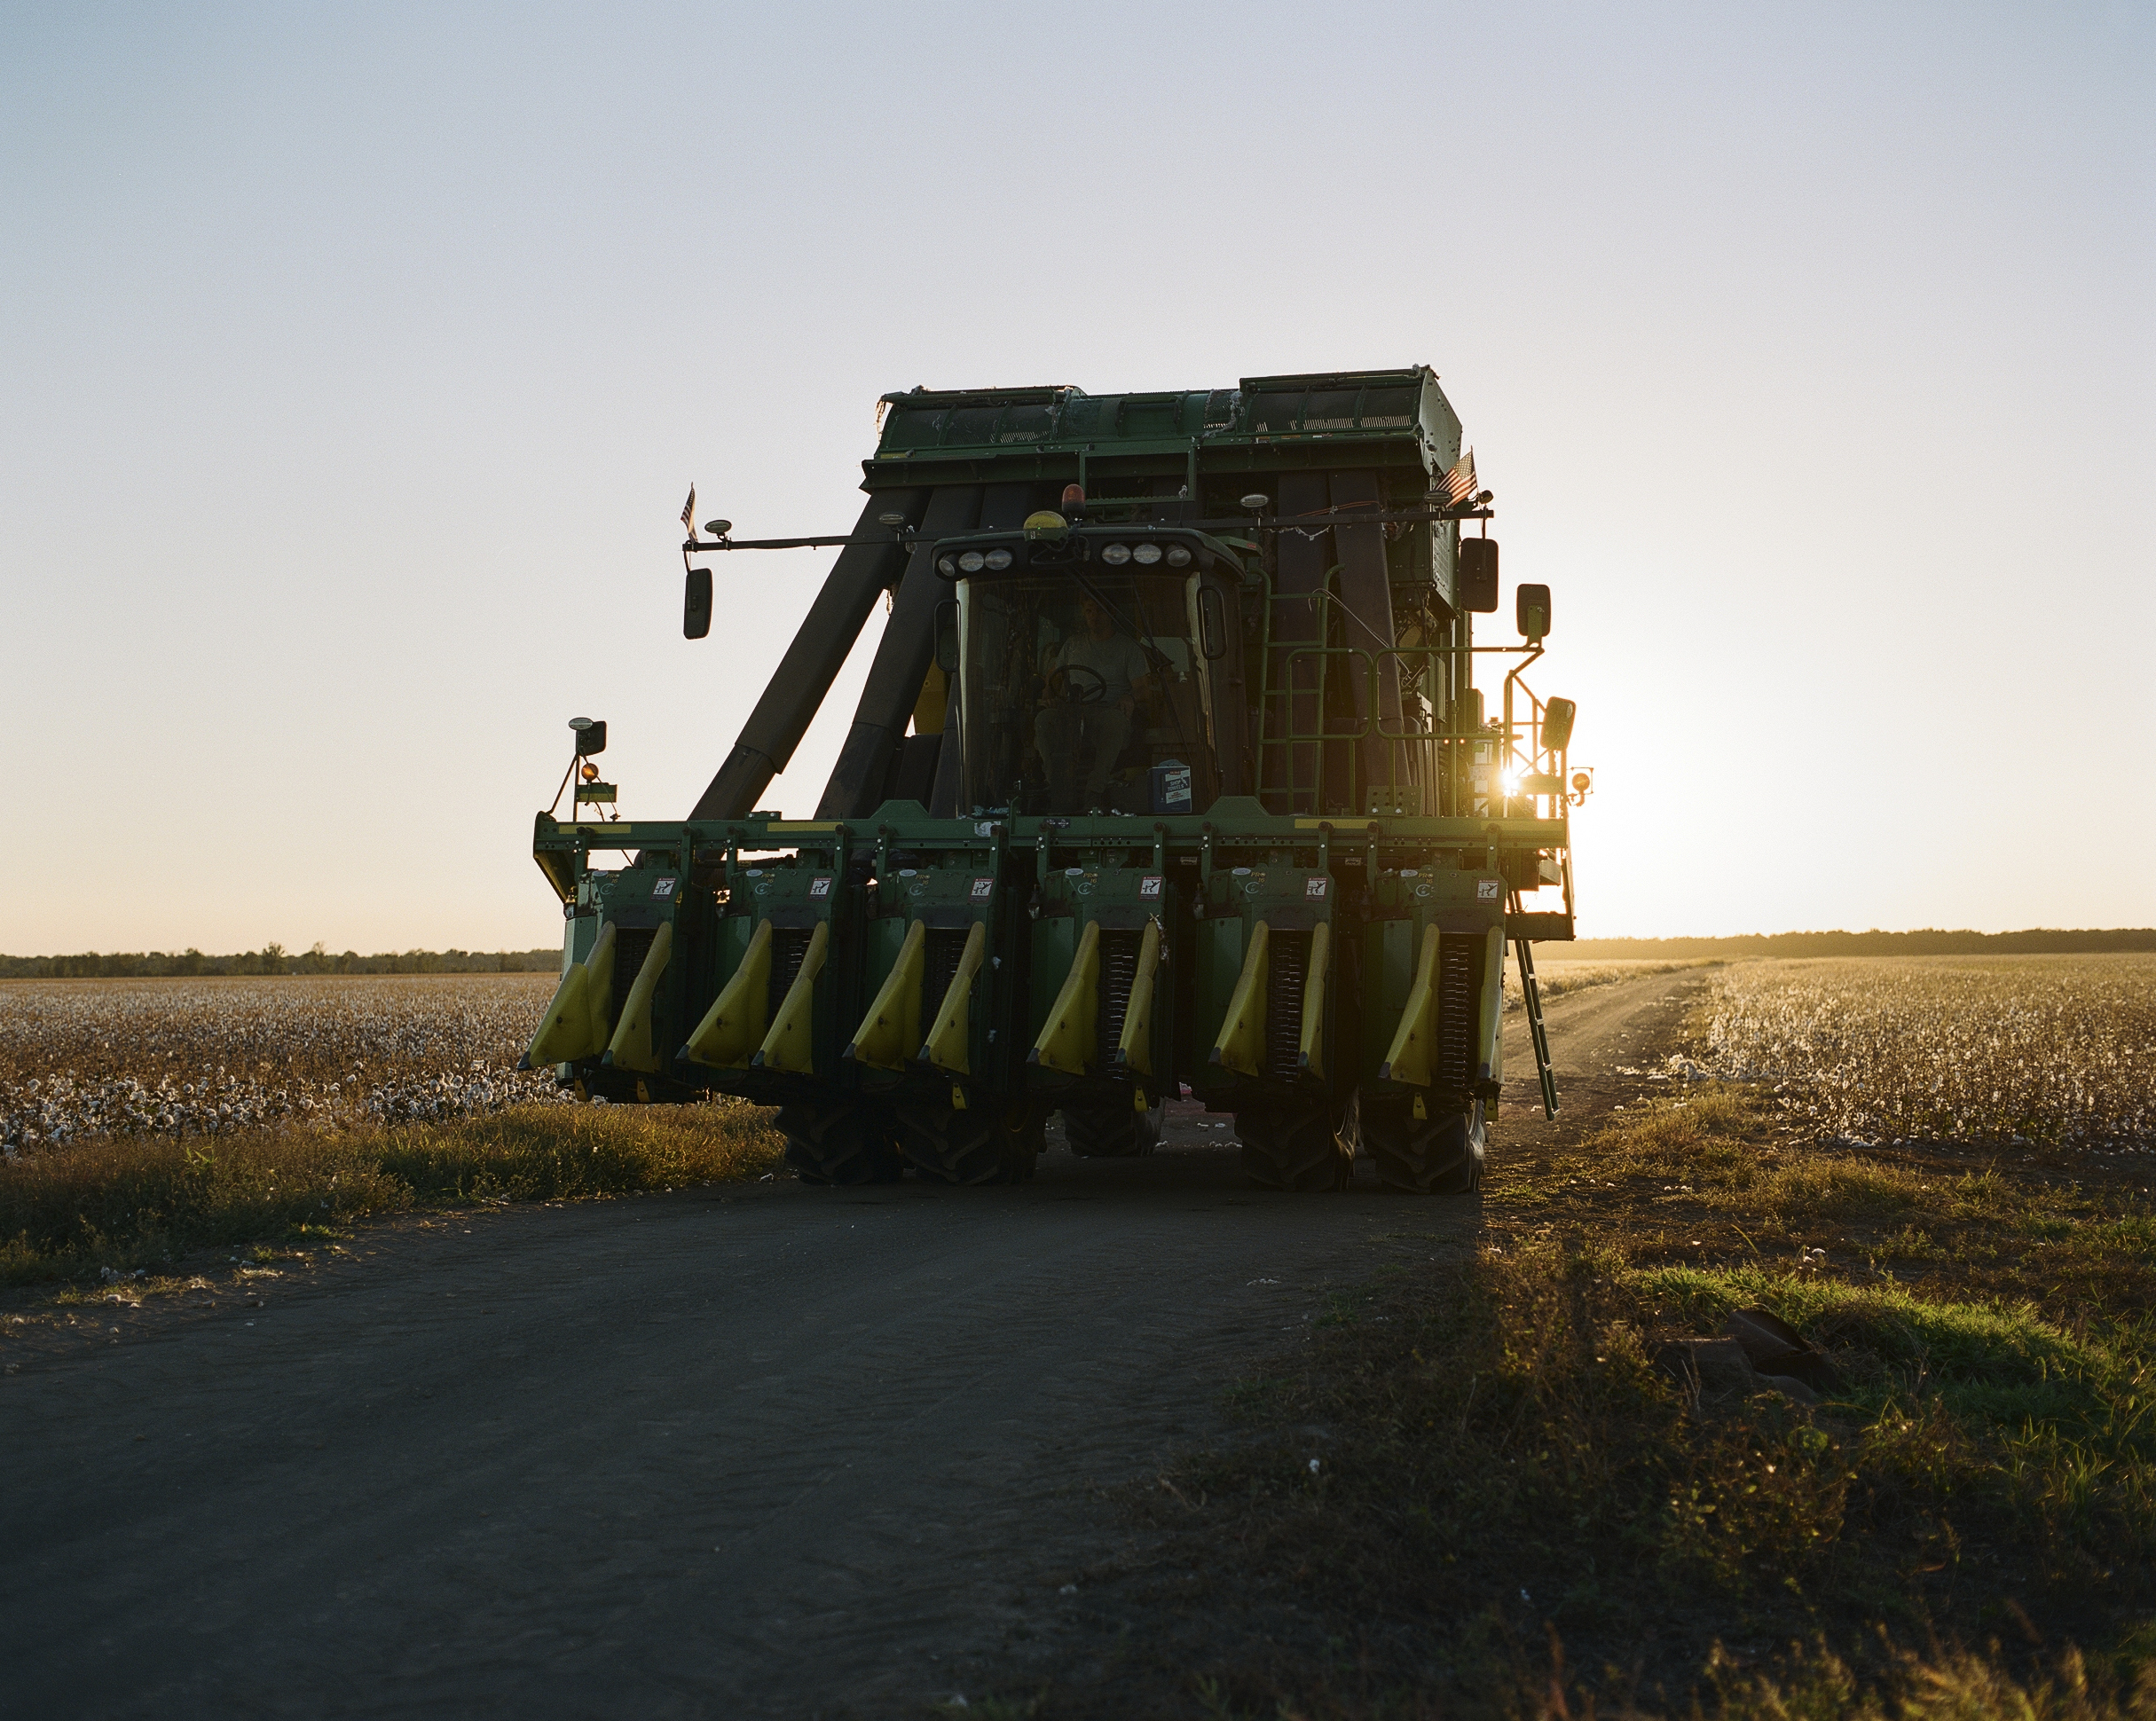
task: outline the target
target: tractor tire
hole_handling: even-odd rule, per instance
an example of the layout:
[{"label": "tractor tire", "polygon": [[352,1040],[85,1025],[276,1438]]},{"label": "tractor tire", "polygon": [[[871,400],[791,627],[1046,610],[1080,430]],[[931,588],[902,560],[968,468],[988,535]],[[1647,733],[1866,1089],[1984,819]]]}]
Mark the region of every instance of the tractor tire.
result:
[{"label": "tractor tire", "polygon": [[892,1120],[885,1109],[857,1100],[794,1101],[782,1106],[773,1121],[786,1138],[785,1164],[803,1183],[849,1185],[897,1182],[904,1167],[892,1134]]},{"label": "tractor tire", "polygon": [[1422,1120],[1414,1119],[1407,1107],[1390,1108],[1366,1120],[1365,1136],[1381,1180],[1389,1188],[1412,1194],[1430,1196],[1468,1195],[1480,1187],[1486,1151],[1487,1130],[1483,1102],[1475,1101],[1467,1108]]},{"label": "tractor tire", "polygon": [[1161,1101],[1142,1113],[1125,1104],[1111,1103],[1063,1107],[1066,1142],[1073,1152],[1082,1157],[1136,1157],[1151,1155],[1159,1145],[1166,1104]]},{"label": "tractor tire", "polygon": [[1344,1106],[1326,1099],[1283,1102],[1263,1110],[1236,1113],[1237,1132],[1241,1143],[1241,1167],[1247,1179],[1258,1187],[1295,1192],[1345,1191],[1352,1186],[1355,1148],[1359,1133],[1357,1107],[1352,1096]]},{"label": "tractor tire", "polygon": [[1002,1114],[988,1107],[959,1111],[946,1106],[907,1105],[894,1108],[899,1145],[906,1162],[925,1181],[958,1185],[1018,1183],[1032,1179],[1042,1144],[1046,1114],[1038,1108],[1021,1105]]}]

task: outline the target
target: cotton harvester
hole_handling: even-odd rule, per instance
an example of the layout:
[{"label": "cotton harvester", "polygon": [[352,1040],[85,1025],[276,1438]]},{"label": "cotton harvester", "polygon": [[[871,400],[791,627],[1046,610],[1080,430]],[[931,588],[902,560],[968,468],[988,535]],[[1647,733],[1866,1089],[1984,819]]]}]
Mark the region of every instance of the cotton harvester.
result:
[{"label": "cotton harvester", "polygon": [[[1246,1172],[1261,1185],[1302,1191],[1345,1187],[1359,1145],[1390,1187],[1431,1194],[1474,1188],[1499,1084],[1507,947],[1519,964],[1546,1109],[1556,1106],[1530,945],[1574,936],[1568,817],[1590,780],[1566,775],[1573,705],[1535,697],[1520,678],[1550,630],[1548,588],[1517,587],[1518,643],[1476,645],[1471,622],[1499,601],[1490,505],[1435,373],[1422,369],[1245,379],[1238,389],[1093,397],[1072,387],[890,394],[862,487],[869,500],[846,537],[748,540],[688,509],[686,633],[709,633],[712,557],[734,552],[836,546],[837,560],[727,760],[685,821],[621,821],[594,764],[605,726],[578,719],[570,819],[538,815],[533,850],[567,916],[563,979],[525,1058],[585,1096],[658,1103],[721,1092],[775,1107],[791,1167],[807,1181],[1017,1182],[1031,1175],[1052,1112],[1080,1155],[1144,1154],[1158,1140],[1163,1102],[1186,1093],[1234,1119]],[[880,597],[891,609],[850,729],[813,818],[751,810],[790,758]],[[1513,658],[1494,712],[1474,685],[1475,656]],[[1556,886],[1562,907],[1530,912],[1523,898]]]}]

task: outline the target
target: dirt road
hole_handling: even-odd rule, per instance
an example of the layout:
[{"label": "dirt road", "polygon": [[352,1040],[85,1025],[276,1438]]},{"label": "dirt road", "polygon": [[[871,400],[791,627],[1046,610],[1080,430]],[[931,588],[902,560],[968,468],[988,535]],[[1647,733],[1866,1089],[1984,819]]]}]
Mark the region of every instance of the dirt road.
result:
[{"label": "dirt road", "polygon": [[[1093,1493],[1222,1428],[1219,1389],[1266,1348],[1294,1342],[1326,1286],[1362,1277],[1386,1250],[1467,1247],[1477,1219],[1473,1203],[1408,1203],[1365,1183],[1346,1196],[1287,1198],[1243,1189],[1225,1128],[1192,1109],[1176,1117],[1168,1149],[1146,1161],[1081,1161],[1056,1151],[1025,1189],[825,1191],[777,1183],[376,1230],[357,1261],[274,1282],[261,1307],[153,1315],[60,1354],[24,1351],[0,1386],[0,1716],[887,1716],[952,1696],[980,1661],[1055,1635],[1065,1591],[1113,1535]],[[1614,1067],[1648,1059],[1700,978],[1680,973],[1572,995],[1550,1010],[1570,1128],[1609,1101]],[[1531,1151],[1532,1061],[1511,1042],[1504,1136]]]}]

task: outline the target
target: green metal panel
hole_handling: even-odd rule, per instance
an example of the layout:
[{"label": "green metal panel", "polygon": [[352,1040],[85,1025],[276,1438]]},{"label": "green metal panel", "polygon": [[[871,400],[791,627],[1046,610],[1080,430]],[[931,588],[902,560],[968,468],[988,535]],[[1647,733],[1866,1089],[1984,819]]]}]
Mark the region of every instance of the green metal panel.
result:
[{"label": "green metal panel", "polygon": [[1076,387],[913,391],[883,397],[885,413],[876,455],[865,464],[866,488],[979,480],[994,469],[998,476],[1075,476],[1087,462],[1153,458],[1164,474],[1193,453],[1205,469],[1256,472],[1319,466],[1401,467],[1441,472],[1459,456],[1460,424],[1428,366],[1402,370],[1247,378],[1235,389],[1090,397]]},{"label": "green metal panel", "polygon": [[[909,916],[901,915],[880,916],[868,923],[863,956],[863,998],[872,1000],[889,977],[911,923]],[[917,1049],[909,1048],[909,1056]]]},{"label": "green metal panel", "polygon": [[758,923],[748,916],[731,916],[720,922],[719,942],[719,957],[713,995],[731,978],[741,964]]},{"label": "green metal panel", "polygon": [[1412,921],[1394,919],[1370,923],[1364,929],[1365,945],[1362,1070],[1365,1078],[1374,1076],[1396,1033],[1412,982],[1419,945],[1419,926]]},{"label": "green metal panel", "polygon": [[1074,963],[1082,923],[1067,917],[1043,918],[1031,923],[1030,997],[1023,1044],[1030,1048],[1043,1026]]},{"label": "green metal panel", "polygon": [[1222,916],[1197,922],[1196,1020],[1190,1057],[1201,1062],[1216,1040],[1243,963],[1246,947],[1244,922],[1239,917]]}]

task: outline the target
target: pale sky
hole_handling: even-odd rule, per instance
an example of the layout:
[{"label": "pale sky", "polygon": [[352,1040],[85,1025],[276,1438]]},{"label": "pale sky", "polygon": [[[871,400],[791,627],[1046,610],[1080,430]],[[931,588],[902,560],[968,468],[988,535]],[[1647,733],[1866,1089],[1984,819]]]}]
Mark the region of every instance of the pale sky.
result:
[{"label": "pale sky", "polygon": [[[722,758],[825,568],[828,552],[722,561],[712,638],[680,638],[681,494],[756,535],[845,530],[885,390],[1070,382],[1093,391],[1230,387],[1244,374],[1431,364],[1497,496],[1506,579],[1552,584],[1555,625],[1536,686],[1580,702],[1574,758],[1597,766],[1597,795],[1575,818],[1583,935],[2156,923],[2152,740],[2156,14],[2144,5],[1365,5],[459,6],[0,5],[0,715],[10,740],[0,949],[529,947],[559,940],[558,909],[528,854],[531,821],[562,774],[570,715],[606,717],[626,813],[680,817]],[[814,807],[882,616],[767,805]]]}]

